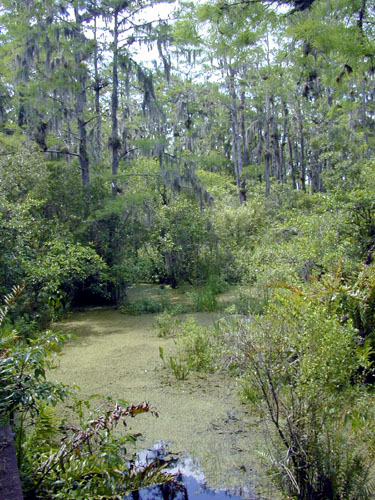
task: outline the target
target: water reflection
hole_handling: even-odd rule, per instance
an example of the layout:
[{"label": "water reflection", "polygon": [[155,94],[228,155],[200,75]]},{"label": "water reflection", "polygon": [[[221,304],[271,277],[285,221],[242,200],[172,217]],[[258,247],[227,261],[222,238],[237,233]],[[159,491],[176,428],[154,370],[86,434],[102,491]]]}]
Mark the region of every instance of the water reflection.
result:
[{"label": "water reflection", "polygon": [[[177,455],[169,452],[167,443],[159,442],[152,448],[139,453],[138,458],[138,464],[146,464],[153,460],[157,460],[163,463],[167,462],[166,471],[176,474],[175,480],[161,485],[156,485],[133,492],[128,496],[128,500],[243,500],[245,496],[234,494],[226,490],[212,490],[206,485],[203,473],[199,468],[198,461],[188,456]],[[246,495],[246,500],[259,500],[258,496],[247,490]]]}]

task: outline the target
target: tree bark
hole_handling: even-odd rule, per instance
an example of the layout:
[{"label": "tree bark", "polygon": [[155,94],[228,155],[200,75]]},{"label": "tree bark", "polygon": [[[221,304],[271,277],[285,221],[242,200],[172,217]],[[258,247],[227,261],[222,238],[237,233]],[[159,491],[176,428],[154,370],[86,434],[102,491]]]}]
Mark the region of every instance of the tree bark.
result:
[{"label": "tree bark", "polygon": [[274,106],[273,99],[271,99],[272,114],[270,115],[271,129],[271,140],[275,170],[275,178],[280,181],[282,180],[282,173],[280,153],[279,142],[279,135],[275,118],[275,110]]},{"label": "tree bark", "polygon": [[118,121],[117,117],[118,107],[118,85],[119,87],[118,78],[118,40],[119,24],[118,20],[119,12],[116,8],[114,11],[114,30],[113,51],[112,74],[112,85],[111,108],[112,131],[110,143],[110,146],[112,150],[112,196],[115,197],[118,192],[117,178],[119,163],[119,151],[121,147],[121,142],[118,133]]},{"label": "tree bark", "polygon": [[[94,39],[95,43],[94,56],[95,85],[95,112],[97,117],[96,122],[96,129],[95,146],[94,150],[96,151],[97,160],[99,163],[102,159],[102,141],[101,124],[100,101],[100,80],[98,66],[98,52],[97,29],[97,18],[95,15],[94,22]],[[95,2],[95,9],[96,7],[96,0]]]},{"label": "tree bark", "polygon": [[301,189],[306,192],[306,175],[305,152],[305,146],[303,126],[303,119],[299,102],[297,100],[297,112],[298,126],[300,146],[300,173]]},{"label": "tree bark", "polygon": [[235,74],[234,68],[225,63],[227,71],[227,84],[229,92],[231,98],[230,115],[232,138],[232,148],[236,182],[238,191],[240,204],[244,202],[246,198],[244,190],[244,187],[241,182],[241,176],[243,165],[241,146],[241,138],[239,128],[237,98],[234,82]]},{"label": "tree bark", "polygon": [[281,182],[284,183],[285,181],[287,168],[286,170],[286,153],[285,151],[287,143],[288,137],[289,126],[288,121],[288,110],[285,102],[282,100],[282,106],[284,118],[283,123],[283,130],[282,134],[280,151],[281,171]]},{"label": "tree bark", "polygon": [[89,185],[90,179],[89,158],[87,148],[87,123],[85,117],[85,113],[87,101],[86,80],[87,82],[87,68],[83,62],[84,56],[80,45],[85,43],[85,37],[82,31],[82,20],[77,6],[74,7],[75,19],[75,35],[77,46],[78,47],[75,53],[75,63],[78,87],[75,104],[75,110],[77,119],[77,123],[79,143],[78,150],[81,173],[82,185],[86,193],[87,198],[90,199]]},{"label": "tree bark", "polygon": [[272,154],[271,155],[270,132],[270,97],[267,92],[265,97],[266,111],[265,136],[264,166],[264,174],[266,186],[265,195],[267,199],[270,194],[270,174]]},{"label": "tree bark", "polygon": [[241,93],[241,135],[242,139],[243,161],[243,165],[246,166],[250,164],[250,157],[248,149],[248,145],[246,136],[245,119],[245,105],[246,107],[245,98],[245,93],[243,90]]},{"label": "tree bark", "polygon": [[359,30],[361,36],[363,36],[363,22],[365,15],[367,3],[367,0],[362,0],[361,7],[359,11],[358,21],[357,22],[357,26]]},{"label": "tree bark", "polygon": [[366,88],[366,84],[364,79],[362,82],[362,91],[361,95],[362,99],[362,128],[364,133],[364,137],[365,143],[367,147],[367,158],[369,155],[369,138],[367,124],[367,103]]},{"label": "tree bark", "polygon": [[295,162],[293,156],[293,148],[292,141],[289,133],[288,136],[288,142],[289,162],[291,174],[292,185],[293,189],[297,189],[296,176],[296,171]]}]

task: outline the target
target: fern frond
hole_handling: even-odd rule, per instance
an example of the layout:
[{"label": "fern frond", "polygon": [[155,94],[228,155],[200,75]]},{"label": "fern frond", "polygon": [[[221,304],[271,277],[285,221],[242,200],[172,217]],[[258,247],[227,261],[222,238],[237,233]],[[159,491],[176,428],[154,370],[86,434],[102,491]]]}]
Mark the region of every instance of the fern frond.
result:
[{"label": "fern frond", "polygon": [[3,322],[9,310],[14,304],[19,296],[22,292],[25,287],[25,283],[20,284],[22,285],[17,285],[13,286],[12,291],[4,297],[4,306],[0,308],[0,327]]}]

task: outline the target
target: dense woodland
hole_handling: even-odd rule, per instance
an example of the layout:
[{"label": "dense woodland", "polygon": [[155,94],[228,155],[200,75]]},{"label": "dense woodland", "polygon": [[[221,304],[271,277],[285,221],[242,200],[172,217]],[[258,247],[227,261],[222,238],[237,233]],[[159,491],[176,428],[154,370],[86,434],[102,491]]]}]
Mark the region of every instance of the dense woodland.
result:
[{"label": "dense woodland", "polygon": [[[198,290],[200,310],[216,308],[216,296],[227,287],[242,285],[245,291],[231,312],[254,316],[254,321],[227,325],[216,339],[215,356],[230,359],[227,371],[241,379],[245,396],[270,423],[274,432],[269,467],[286,498],[341,500],[374,498],[375,403],[373,398],[375,339],[375,6],[370,0],[218,0],[178,3],[136,0],[3,0],[0,14],[0,291],[5,303],[1,310],[0,407],[3,422],[14,424],[21,474],[30,498],[115,498],[123,491],[161,478],[159,469],[118,474],[127,461],[110,429],[120,420],[150,408],[112,405],[103,421],[93,420],[77,430],[58,425],[49,406],[68,396],[69,390],[45,380],[49,353],[65,340],[45,328],[75,306],[106,305],[126,308],[128,287],[135,283],[149,282]],[[64,446],[58,445],[57,432],[66,432]],[[83,405],[75,398],[78,414]]]}]

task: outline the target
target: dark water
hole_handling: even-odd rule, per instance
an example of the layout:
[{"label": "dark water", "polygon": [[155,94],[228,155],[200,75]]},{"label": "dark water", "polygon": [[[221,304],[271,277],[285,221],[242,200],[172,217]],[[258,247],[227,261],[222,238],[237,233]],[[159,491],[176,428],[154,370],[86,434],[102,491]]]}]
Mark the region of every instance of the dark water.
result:
[{"label": "dark water", "polygon": [[153,448],[139,453],[138,458],[140,464],[145,464],[153,460],[169,463],[165,469],[168,472],[176,474],[175,480],[161,485],[152,486],[138,491],[132,492],[127,498],[130,500],[245,500],[261,500],[250,490],[234,493],[223,489],[217,490],[210,489],[207,485],[203,474],[199,467],[197,461],[190,457],[178,454],[173,454],[168,451],[168,444],[159,441]]}]

